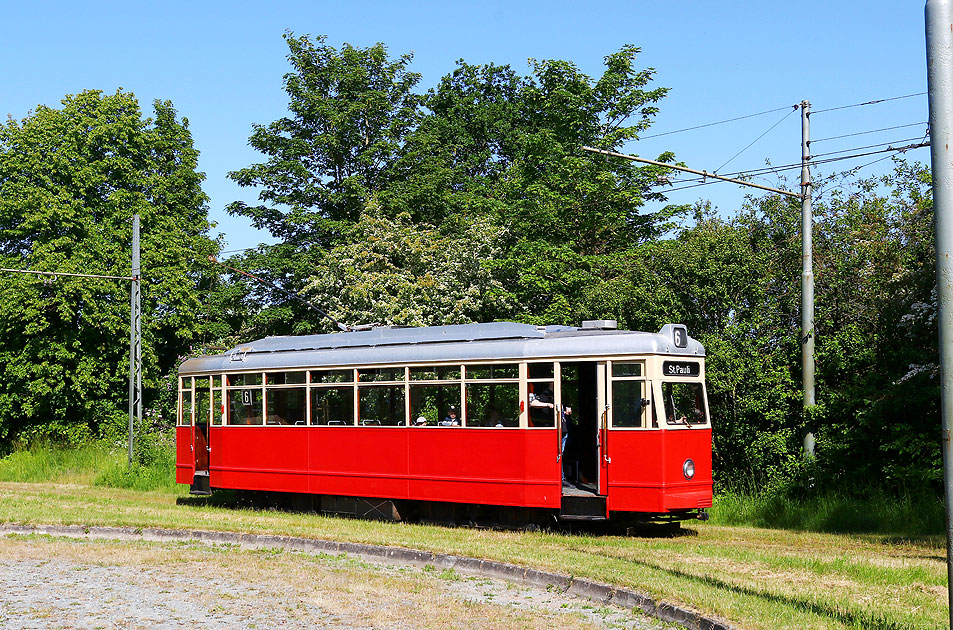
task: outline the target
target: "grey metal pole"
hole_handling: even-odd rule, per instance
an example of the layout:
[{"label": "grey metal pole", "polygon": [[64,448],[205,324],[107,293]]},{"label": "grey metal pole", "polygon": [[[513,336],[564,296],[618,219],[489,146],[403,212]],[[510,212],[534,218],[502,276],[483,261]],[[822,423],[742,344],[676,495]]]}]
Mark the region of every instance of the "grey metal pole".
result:
[{"label": "grey metal pole", "polygon": [[[812,408],[815,404],[815,370],[814,349],[815,343],[814,314],[813,238],[812,231],[813,227],[810,161],[810,103],[806,99],[801,104],[802,140],[801,184],[802,196],[802,267],[801,290],[801,330],[802,364],[803,408],[804,418],[810,418]],[[809,433],[804,438],[805,457],[813,457],[814,441],[813,434]]]},{"label": "grey metal pole", "polygon": [[134,456],[134,429],[136,419],[141,423],[142,415],[142,373],[141,350],[142,345],[141,332],[141,305],[140,294],[141,278],[140,255],[140,219],[138,213],[133,216],[132,229],[132,267],[131,272],[132,280],[131,284],[130,357],[129,395],[128,462],[132,464]]},{"label": "grey metal pole", "polygon": [[953,0],[927,0],[925,7],[925,24],[932,174],[935,224],[935,249],[938,299],[942,440],[947,536],[948,593],[951,627],[953,627],[953,508],[953,454],[951,450],[951,426],[953,422],[953,155],[950,148],[953,143]]}]

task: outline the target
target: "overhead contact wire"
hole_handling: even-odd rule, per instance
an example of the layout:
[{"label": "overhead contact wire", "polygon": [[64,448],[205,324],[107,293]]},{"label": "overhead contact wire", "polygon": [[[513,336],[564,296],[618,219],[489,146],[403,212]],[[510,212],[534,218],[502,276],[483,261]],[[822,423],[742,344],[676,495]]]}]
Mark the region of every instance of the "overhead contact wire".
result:
[{"label": "overhead contact wire", "polygon": [[820,113],[871,105],[897,100],[926,95],[927,91],[917,93],[894,97],[885,98],[847,105],[812,111],[812,115]]},{"label": "overhead contact wire", "polygon": [[[647,136],[641,136],[637,139],[643,140],[695,130],[708,127],[727,123],[754,117],[785,110],[792,106],[783,107],[747,115],[725,120],[708,123],[703,124],[687,128],[660,133]],[[793,106],[796,110],[798,106]]]},{"label": "overhead contact wire", "polygon": [[796,110],[793,109],[784,116],[773,125],[745,147],[716,169],[715,170],[716,173],[753,145],[775,128]]}]

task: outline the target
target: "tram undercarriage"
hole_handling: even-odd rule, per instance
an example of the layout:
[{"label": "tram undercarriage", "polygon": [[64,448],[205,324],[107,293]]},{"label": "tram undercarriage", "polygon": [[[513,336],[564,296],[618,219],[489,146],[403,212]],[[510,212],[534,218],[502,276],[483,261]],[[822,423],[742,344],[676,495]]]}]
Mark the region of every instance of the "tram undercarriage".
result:
[{"label": "tram undercarriage", "polygon": [[[372,520],[434,524],[453,527],[520,529],[599,530],[631,534],[658,531],[678,530],[681,520],[708,520],[709,515],[705,509],[683,510],[666,514],[648,514],[621,512],[612,512],[606,517],[605,497],[594,497],[590,494],[564,495],[561,509],[534,508],[428,501],[396,500],[377,498],[264,491],[236,490],[219,490],[225,504],[261,509],[279,509]],[[191,492],[195,496],[212,497],[212,490]]]}]

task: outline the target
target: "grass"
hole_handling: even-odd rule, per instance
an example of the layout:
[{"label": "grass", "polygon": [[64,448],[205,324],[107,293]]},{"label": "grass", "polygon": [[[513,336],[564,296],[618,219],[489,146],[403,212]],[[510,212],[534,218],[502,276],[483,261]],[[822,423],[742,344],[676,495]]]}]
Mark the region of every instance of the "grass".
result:
[{"label": "grass", "polygon": [[776,494],[755,495],[727,494],[717,496],[711,513],[714,521],[728,525],[751,526],[834,533],[860,533],[891,534],[906,538],[940,535],[944,533],[945,507],[941,498],[925,494],[920,496],[908,495],[897,497],[882,493],[874,493],[865,499],[831,494],[797,498]]},{"label": "grass", "polygon": [[[914,501],[892,507],[888,501],[852,504],[830,498],[799,502],[775,502],[718,496],[711,523],[690,524],[684,535],[668,538],[604,536],[550,532],[522,532],[464,529],[334,518],[314,514],[248,510],[178,495],[159,482],[156,490],[142,491],[104,486],[104,472],[81,473],[78,462],[103,460],[77,454],[72,465],[61,454],[56,465],[39,465],[45,456],[36,453],[36,467],[55,473],[55,483],[41,483],[26,465],[12,478],[14,455],[0,461],[0,507],[0,522],[159,527],[279,534],[404,547],[510,562],[643,591],[662,601],[686,605],[745,629],[856,629],[885,630],[941,628],[948,625],[945,540],[930,533],[931,524],[916,524],[911,513],[924,508]],[[105,461],[125,463],[124,454],[109,454]],[[854,533],[810,532],[827,526]]]},{"label": "grass", "polygon": [[899,542],[894,537],[870,535],[837,535],[698,523],[686,535],[670,538],[603,536],[549,532],[492,531],[334,518],[313,514],[250,510],[216,506],[163,492],[143,492],[92,486],[0,483],[0,522],[71,524],[198,529],[277,534],[396,546],[510,562],[645,591],[659,600],[685,605],[727,620],[742,629],[855,629],[884,630],[942,628],[948,620],[946,602],[946,567],[942,539]]},{"label": "grass", "polygon": [[161,435],[144,435],[140,440],[134,462],[130,465],[126,447],[98,441],[68,448],[39,444],[15,451],[9,455],[0,459],[0,481],[19,482],[48,482],[60,484],[75,484],[96,485],[145,491],[159,491],[177,494],[183,492],[183,488],[175,483],[174,468],[174,451],[168,437]]}]

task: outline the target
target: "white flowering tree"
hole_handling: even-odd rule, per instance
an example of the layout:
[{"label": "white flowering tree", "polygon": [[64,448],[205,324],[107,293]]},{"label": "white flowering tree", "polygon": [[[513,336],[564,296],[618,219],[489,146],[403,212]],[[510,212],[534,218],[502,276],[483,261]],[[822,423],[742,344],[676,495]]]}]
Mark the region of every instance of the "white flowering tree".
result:
[{"label": "white flowering tree", "polygon": [[348,231],[346,242],[324,252],[304,291],[306,297],[326,309],[333,318],[346,323],[372,323],[415,326],[466,323],[494,318],[496,314],[506,311],[501,284],[493,277],[491,263],[498,255],[498,243],[503,231],[483,217],[468,222],[458,233],[446,234],[430,226],[412,223],[409,215],[401,214],[394,218],[386,217],[372,202]]}]

